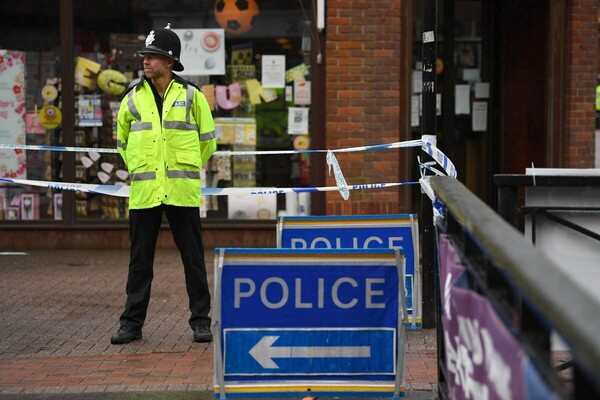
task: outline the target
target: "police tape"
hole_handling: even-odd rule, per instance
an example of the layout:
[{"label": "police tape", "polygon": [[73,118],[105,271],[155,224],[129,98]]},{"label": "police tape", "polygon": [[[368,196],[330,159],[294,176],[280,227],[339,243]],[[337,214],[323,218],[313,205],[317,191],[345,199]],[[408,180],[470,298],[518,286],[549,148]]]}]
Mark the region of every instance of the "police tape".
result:
[{"label": "police tape", "polygon": [[334,176],[336,183],[336,185],[340,193],[344,200],[348,200],[349,196],[349,189],[338,162],[333,152],[329,151],[327,154],[326,161],[329,167],[329,172],[331,175],[331,167],[334,171]]},{"label": "police tape", "polygon": [[434,142],[429,137],[431,136],[424,135],[422,138],[422,150],[431,156],[444,170],[448,175],[454,178],[457,178],[457,170],[452,162],[442,151],[438,149]]},{"label": "police tape", "polygon": [[[375,145],[362,146],[347,148],[343,148],[331,150],[316,149],[294,150],[258,150],[236,151],[218,150],[213,153],[214,156],[236,156],[259,155],[283,155],[290,154],[313,153],[342,152],[353,152],[374,150],[419,147],[423,145],[423,140],[415,140]],[[62,152],[105,153],[114,154],[118,153],[118,149],[112,148],[78,147],[66,146],[34,145],[6,144],[0,144],[0,149],[26,150],[45,151]]]},{"label": "police tape", "polygon": [[[349,197],[349,187],[337,160],[333,153],[355,152],[359,151],[415,147],[419,147],[433,158],[444,170],[450,176],[456,178],[457,174],[455,166],[445,154],[436,147],[434,137],[425,135],[419,140],[415,140],[385,144],[354,147],[331,150],[288,150],[266,151],[215,151],[213,155],[229,156],[242,155],[310,153],[327,152],[326,160],[330,171],[332,167],[337,187],[312,188],[316,191],[338,190],[346,201]],[[75,183],[52,182],[18,179],[0,178],[3,181],[25,185],[46,187],[59,190],[71,190],[125,197],[129,196],[129,187],[124,184],[118,185],[106,185]],[[73,152],[117,153],[116,149],[32,145],[0,144],[0,149],[29,150],[39,150]],[[425,165],[428,170],[438,173],[438,171],[419,160],[421,171]],[[297,188],[284,188],[282,193],[286,193],[285,190],[293,191]],[[227,188],[231,189],[242,189],[247,190],[247,188]],[[219,188],[206,188],[212,190]],[[354,185],[360,187],[365,185]],[[365,189],[370,187],[361,187]]]},{"label": "police tape", "polygon": [[45,151],[58,152],[70,152],[101,153],[109,153],[111,154],[118,153],[117,149],[109,148],[81,147],[56,146],[44,145],[30,145],[8,144],[0,144],[0,149],[25,150]]},{"label": "police tape", "polygon": [[[99,194],[125,198],[129,197],[130,187],[124,184],[120,185],[73,183],[6,178],[0,177],[0,181],[22,185],[41,187],[51,189],[73,191],[94,194]],[[280,194],[291,193],[314,192],[339,191],[338,186],[327,186],[325,187],[301,187],[279,188],[237,188],[233,187],[227,188],[202,188],[202,196],[249,195]],[[357,190],[380,189],[419,184],[419,182],[404,182],[400,183],[379,183],[348,185],[348,190]]]},{"label": "police tape", "polygon": [[[434,142],[426,134],[420,139],[384,144],[352,147],[329,150],[317,149],[293,150],[266,150],[244,151],[224,151],[218,150],[213,153],[214,156],[237,156],[260,155],[277,155],[311,153],[341,153],[388,149],[420,147],[434,159],[441,166],[442,166],[448,175],[456,178],[457,174],[455,166],[445,154],[437,148]],[[36,145],[4,144],[0,144],[0,149],[49,151],[62,152],[110,153],[108,154],[114,154],[118,153],[117,149],[109,148],[81,147],[58,146]]]}]

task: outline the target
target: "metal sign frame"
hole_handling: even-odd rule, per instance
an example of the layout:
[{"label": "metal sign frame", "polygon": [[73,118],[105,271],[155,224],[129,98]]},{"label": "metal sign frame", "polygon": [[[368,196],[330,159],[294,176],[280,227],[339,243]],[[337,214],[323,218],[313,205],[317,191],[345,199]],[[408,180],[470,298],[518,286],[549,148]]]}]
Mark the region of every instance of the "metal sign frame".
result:
[{"label": "metal sign frame", "polygon": [[[404,281],[405,259],[399,249],[303,249],[229,249],[215,250],[215,267],[213,319],[214,342],[215,396],[221,399],[254,397],[303,396],[310,392],[311,396],[404,397],[403,381],[406,308]],[[319,290],[301,291],[304,283],[310,290],[317,281]],[[283,289],[290,282],[290,289]]]}]

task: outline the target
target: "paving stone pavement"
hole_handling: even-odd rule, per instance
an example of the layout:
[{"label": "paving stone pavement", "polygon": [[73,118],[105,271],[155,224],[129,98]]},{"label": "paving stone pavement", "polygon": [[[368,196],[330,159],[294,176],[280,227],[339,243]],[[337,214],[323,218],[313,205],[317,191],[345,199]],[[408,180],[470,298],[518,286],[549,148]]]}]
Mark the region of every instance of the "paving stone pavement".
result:
[{"label": "paving stone pavement", "polygon": [[[126,398],[168,398],[173,399],[212,398],[213,372],[213,344],[194,343],[188,323],[189,314],[182,266],[177,250],[157,249],[154,279],[147,320],[143,330],[143,339],[126,345],[110,345],[110,337],[118,327],[118,319],[125,301],[124,292],[128,261],[128,250],[66,251],[36,251],[21,255],[0,255],[0,399]],[[435,332],[431,330],[407,331],[405,378],[406,398],[432,399],[436,381],[436,345]],[[210,288],[213,289],[213,250],[208,250],[206,256]]]}]

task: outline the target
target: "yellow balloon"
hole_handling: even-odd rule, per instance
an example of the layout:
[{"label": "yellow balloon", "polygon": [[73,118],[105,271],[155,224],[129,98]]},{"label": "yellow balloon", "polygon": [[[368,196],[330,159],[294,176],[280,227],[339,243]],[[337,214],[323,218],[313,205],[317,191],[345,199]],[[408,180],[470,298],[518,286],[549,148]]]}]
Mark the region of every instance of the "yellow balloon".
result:
[{"label": "yellow balloon", "polygon": [[118,71],[107,69],[109,70],[104,70],[98,75],[97,82],[98,87],[104,92],[108,94],[117,96],[121,94],[127,87],[128,80],[126,76],[122,73]]}]

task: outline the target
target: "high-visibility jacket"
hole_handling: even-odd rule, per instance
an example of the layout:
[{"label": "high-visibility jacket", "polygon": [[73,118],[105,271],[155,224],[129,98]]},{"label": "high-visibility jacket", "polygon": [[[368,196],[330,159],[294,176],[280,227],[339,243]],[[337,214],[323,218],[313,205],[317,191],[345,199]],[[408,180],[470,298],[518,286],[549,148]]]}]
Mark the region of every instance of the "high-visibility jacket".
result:
[{"label": "high-visibility jacket", "polygon": [[599,84],[596,88],[596,111],[600,111],[600,86]]},{"label": "high-visibility jacket", "polygon": [[117,149],[127,166],[130,178],[129,209],[153,208],[162,204],[177,206],[199,207],[201,196],[200,174],[203,167],[216,149],[215,127],[210,108],[202,92],[175,74],[163,95],[162,119],[160,115],[150,84],[145,77],[122,98],[117,122]]}]

